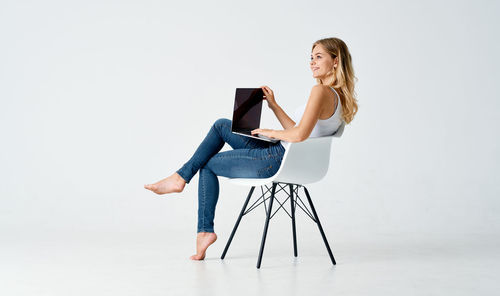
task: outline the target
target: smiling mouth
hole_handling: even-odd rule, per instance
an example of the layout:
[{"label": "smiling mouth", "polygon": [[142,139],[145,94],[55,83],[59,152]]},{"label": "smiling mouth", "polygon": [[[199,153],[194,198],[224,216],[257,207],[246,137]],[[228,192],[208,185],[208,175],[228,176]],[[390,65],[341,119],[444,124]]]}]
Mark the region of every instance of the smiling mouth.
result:
[{"label": "smiling mouth", "polygon": [[320,68],[313,68],[312,71],[315,71],[319,69]]}]

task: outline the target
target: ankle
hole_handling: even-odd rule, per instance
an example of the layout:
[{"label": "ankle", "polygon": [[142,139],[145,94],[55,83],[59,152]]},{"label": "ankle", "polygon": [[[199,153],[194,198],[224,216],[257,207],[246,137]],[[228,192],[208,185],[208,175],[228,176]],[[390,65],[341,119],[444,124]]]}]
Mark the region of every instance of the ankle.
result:
[{"label": "ankle", "polygon": [[175,179],[179,182],[183,184],[186,184],[187,183],[185,179],[176,172],[173,175]]},{"label": "ankle", "polygon": [[216,236],[215,232],[198,232],[197,235],[197,237],[201,237],[204,238],[214,236]]}]

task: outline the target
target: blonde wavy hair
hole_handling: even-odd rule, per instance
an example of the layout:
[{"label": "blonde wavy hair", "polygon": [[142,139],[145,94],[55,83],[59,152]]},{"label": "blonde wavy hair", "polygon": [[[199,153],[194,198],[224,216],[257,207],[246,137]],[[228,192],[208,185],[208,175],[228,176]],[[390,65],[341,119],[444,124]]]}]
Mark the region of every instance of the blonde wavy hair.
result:
[{"label": "blonde wavy hair", "polygon": [[[325,50],[329,53],[332,58],[338,57],[338,66],[332,70],[335,78],[335,83],[331,82],[327,84],[342,94],[339,97],[342,105],[343,114],[342,115],[343,120],[348,124],[352,121],[358,110],[358,106],[356,97],[356,93],[354,90],[355,83],[359,80],[355,77],[350,53],[345,43],[340,38],[326,38],[315,41],[310,52],[319,44],[321,44]],[[316,79],[318,83],[322,83],[321,79]]]}]

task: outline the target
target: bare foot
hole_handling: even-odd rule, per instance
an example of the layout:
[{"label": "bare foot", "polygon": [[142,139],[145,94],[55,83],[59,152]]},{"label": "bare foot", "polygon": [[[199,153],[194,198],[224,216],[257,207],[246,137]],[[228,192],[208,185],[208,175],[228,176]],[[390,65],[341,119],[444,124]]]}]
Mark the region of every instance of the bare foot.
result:
[{"label": "bare foot", "polygon": [[196,254],[191,256],[190,259],[193,260],[203,260],[205,257],[206,249],[217,240],[217,236],[215,233],[207,232],[201,232],[197,234],[197,245],[196,250],[197,248],[197,252]]},{"label": "bare foot", "polygon": [[182,192],[185,186],[186,182],[176,171],[175,173],[168,177],[153,184],[148,184],[144,185],[144,188],[152,191],[160,195],[163,194],[175,192],[177,193]]}]

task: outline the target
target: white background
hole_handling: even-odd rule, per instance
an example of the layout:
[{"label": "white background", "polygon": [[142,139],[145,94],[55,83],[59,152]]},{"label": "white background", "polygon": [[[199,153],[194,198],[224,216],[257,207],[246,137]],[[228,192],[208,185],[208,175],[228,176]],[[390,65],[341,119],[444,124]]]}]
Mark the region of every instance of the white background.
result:
[{"label": "white background", "polygon": [[[155,1],[0,1],[0,244],[6,247],[2,255],[9,258],[8,250],[39,242],[77,241],[82,237],[97,240],[113,237],[165,237],[165,251],[184,258],[192,254],[196,228],[198,174],[182,193],[160,197],[142,187],[172,174],[189,158],[217,118],[231,118],[235,87],[272,87],[278,102],[287,113],[306,101],[314,83],[309,65],[312,42],[325,37],[340,37],[349,46],[358,83],[359,111],[340,139],[334,139],[330,169],[323,181],[308,186],[328,237],[335,243],[385,238],[462,239],[482,244],[500,233],[499,136],[499,77],[500,28],[497,1],[301,1],[214,1],[184,2]],[[214,258],[219,255],[249,189],[222,182],[215,227],[220,239],[210,250]],[[262,228],[262,215],[249,216],[243,229],[256,252]],[[298,226],[299,238],[313,239],[320,252],[325,252],[316,229],[304,217]],[[291,225],[282,217],[270,224],[288,240]],[[263,119],[265,128],[281,128],[277,120],[267,108]],[[291,243],[274,247],[287,249],[287,257]],[[256,253],[242,254],[254,259]]]}]

